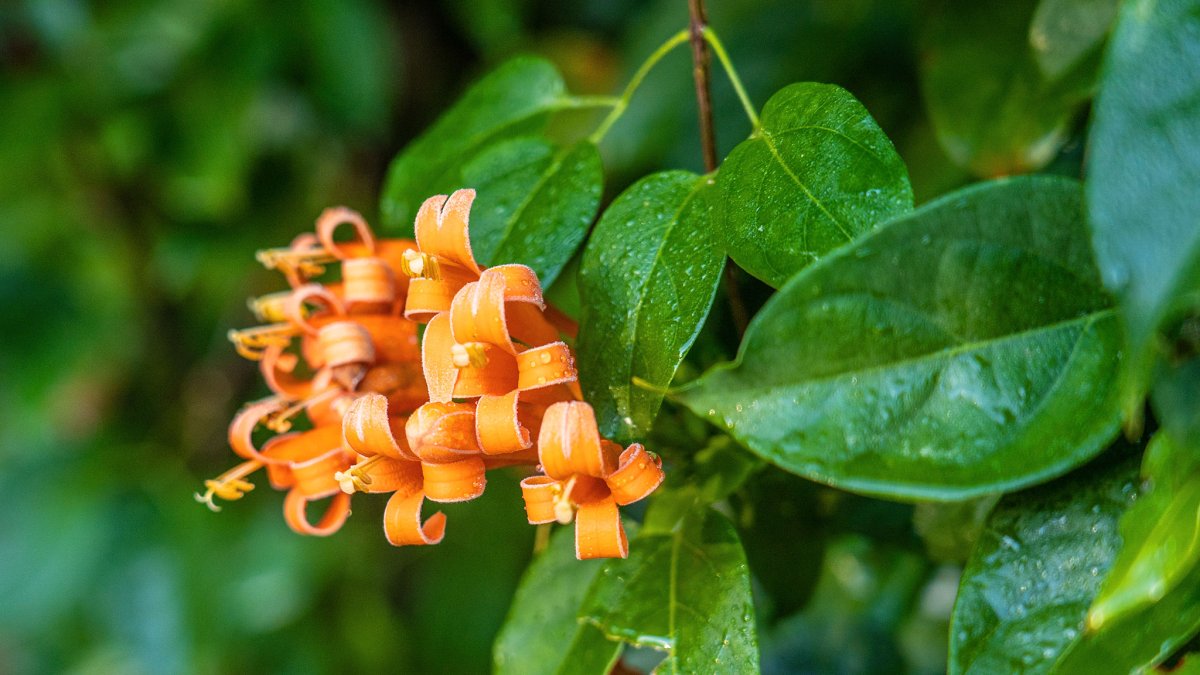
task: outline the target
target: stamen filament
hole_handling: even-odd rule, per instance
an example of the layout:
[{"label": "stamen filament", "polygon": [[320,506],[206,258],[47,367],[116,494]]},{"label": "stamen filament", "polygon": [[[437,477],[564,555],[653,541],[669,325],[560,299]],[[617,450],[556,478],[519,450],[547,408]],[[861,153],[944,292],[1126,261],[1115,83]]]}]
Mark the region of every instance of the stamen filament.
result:
[{"label": "stamen filament", "polygon": [[437,258],[429,254],[410,249],[404,252],[401,263],[402,270],[407,277],[414,278],[423,278],[435,280],[441,280],[440,265]]},{"label": "stamen filament", "polygon": [[261,360],[267,347],[278,346],[284,347],[290,344],[292,338],[300,333],[300,329],[289,323],[274,323],[268,325],[239,330],[230,330],[227,335],[239,354],[250,360]]},{"label": "stamen filament", "polygon": [[467,342],[469,343],[455,344],[451,347],[453,362],[456,368],[465,368],[469,366],[477,368],[484,368],[489,362],[486,351],[487,343],[477,342]]},{"label": "stamen filament", "polygon": [[268,269],[274,269],[283,272],[294,272],[303,277],[310,278],[324,273],[326,264],[332,263],[338,260],[334,255],[323,248],[317,248],[302,250],[297,250],[289,248],[273,248],[260,250],[256,254],[256,259]]},{"label": "stamen filament", "polygon": [[[286,301],[292,296],[292,291],[283,291],[252,298],[247,301],[248,306],[258,320],[270,323],[283,323],[288,320],[285,308]],[[306,306],[301,305],[302,316],[307,317],[309,313]]]},{"label": "stamen filament", "polygon": [[561,493],[555,495],[554,502],[554,512],[557,522],[564,525],[568,524],[573,520],[577,506],[570,501],[571,493],[576,481],[576,476],[572,476],[567,482]]},{"label": "stamen filament", "polygon": [[335,472],[334,477],[338,482],[343,492],[350,494],[357,492],[365,492],[369,486],[373,483],[373,479],[366,472],[369,468],[383,459],[383,455],[374,455],[366,460],[351,467],[346,471]]},{"label": "stamen filament", "polygon": [[234,501],[239,499],[246,493],[254,489],[254,485],[244,478],[264,466],[261,461],[252,460],[241,463],[216,478],[205,481],[206,490],[204,494],[195,493],[194,497],[197,502],[206,504],[211,511],[218,512],[222,509],[213,500],[219,498],[228,501]]},{"label": "stamen filament", "polygon": [[277,433],[285,433],[291,429],[291,419],[307,407],[324,401],[341,393],[340,389],[334,387],[300,400],[287,407],[270,414],[264,418],[262,423],[269,429]]}]

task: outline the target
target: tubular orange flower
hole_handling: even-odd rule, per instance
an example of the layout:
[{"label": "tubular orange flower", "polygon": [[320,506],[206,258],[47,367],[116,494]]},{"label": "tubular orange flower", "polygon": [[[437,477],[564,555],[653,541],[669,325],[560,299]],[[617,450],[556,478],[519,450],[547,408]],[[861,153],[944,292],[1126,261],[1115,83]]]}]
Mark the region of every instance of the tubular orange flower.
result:
[{"label": "tubular orange flower", "polygon": [[[250,306],[266,326],[230,332],[239,353],[256,360],[273,396],[248,405],[230,424],[229,444],[245,461],[206,485],[206,492],[196,497],[215,509],[214,498],[237,500],[254,487],[247,477],[264,467],[273,487],[289,491],[284,503],[285,521],[298,533],[321,536],[333,533],[346,521],[354,493],[391,493],[384,514],[384,535],[393,546],[437,544],[445,534],[446,516],[439,512],[422,521],[424,501],[453,502],[475,499],[486,489],[488,469],[513,465],[540,466],[542,473],[520,483],[530,523],[575,523],[578,558],[625,557],[629,548],[617,507],[643,499],[663,482],[661,462],[637,443],[624,449],[600,436],[592,408],[582,400],[573,352],[559,334],[575,335],[575,323],[546,305],[536,273],[526,265],[506,264],[484,269],[474,258],[469,238],[469,214],[476,192],[463,190],[425,200],[414,221],[416,242],[377,239],[362,216],[346,208],[327,209],[317,219],[315,233],[300,235],[286,248],[259,252],[259,261],[284,273],[291,290],[257,298]],[[323,284],[317,281],[331,263],[340,263],[341,281]],[[314,524],[309,518],[309,503],[328,499],[325,512]],[[260,447],[253,440],[260,426],[276,434]],[[305,417],[313,429],[291,432],[294,421]],[[428,324],[418,345],[417,321]]]}]

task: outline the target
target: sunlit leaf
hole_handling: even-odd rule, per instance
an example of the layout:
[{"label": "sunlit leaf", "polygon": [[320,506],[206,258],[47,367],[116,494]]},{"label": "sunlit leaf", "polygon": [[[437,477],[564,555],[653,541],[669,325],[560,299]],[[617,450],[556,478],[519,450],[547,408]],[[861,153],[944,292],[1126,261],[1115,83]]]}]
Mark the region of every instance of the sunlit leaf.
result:
[{"label": "sunlit leaf", "polygon": [[582,242],[597,211],[603,187],[603,168],[595,145],[584,142],[560,151],[549,141],[536,137],[522,137],[491,146],[463,168],[461,185],[476,189],[478,195],[472,209],[470,226],[473,251],[481,264],[521,263],[533,268],[545,287],[551,284]]},{"label": "sunlit leaf", "polygon": [[1200,12],[1191,0],[1136,1],[1125,3],[1111,41],[1094,110],[1094,121],[1089,139],[1087,203],[1098,259],[1107,285],[1118,295],[1125,319],[1128,354],[1123,392],[1127,416],[1136,417],[1155,361],[1155,334],[1173,313],[1200,305],[1200,201],[1195,188],[1200,177],[1200,119],[1195,102],[1200,94],[1200,42],[1195,37],[1200,28]]},{"label": "sunlit leaf", "polygon": [[728,253],[740,267],[777,288],[791,276],[830,250],[845,244],[889,217],[911,210],[913,199],[907,171],[892,144],[862,104],[843,88],[827,84],[797,83],[778,91],[762,109],[761,127],[729,154],[717,175],[722,201],[720,228]]},{"label": "sunlit leaf", "polygon": [[561,77],[549,62],[538,58],[522,57],[507,62],[476,83],[426,131],[404,149],[391,165],[381,196],[381,211],[385,227],[400,232],[410,231],[417,208],[427,196],[456,190],[461,168],[489,143],[541,128],[550,114],[561,105],[566,92]]},{"label": "sunlit leaf", "polygon": [[[1104,468],[1081,472],[1034,490],[1004,497],[991,514],[974,551],[965,568],[952,617],[949,673],[1053,672],[1060,656],[1084,631],[1086,610],[1121,545],[1117,521],[1136,495],[1136,462],[1131,459]],[[1119,672],[1115,667],[1102,672]]]},{"label": "sunlit leaf", "polygon": [[580,605],[589,586],[605,562],[598,560],[580,561],[575,558],[574,531],[570,528],[561,528],[551,539],[549,547],[536,558],[522,578],[507,619],[496,640],[493,653],[495,672],[501,674],[532,675],[566,673],[607,673],[618,655],[620,643],[606,638],[597,628],[577,619]]},{"label": "sunlit leaf", "polygon": [[1142,473],[1149,480],[1148,491],[1121,520],[1121,532],[1124,542],[1119,555],[1089,613],[1089,623],[1096,628],[1158,601],[1195,568],[1200,556],[1200,450],[1193,442],[1177,442],[1169,434],[1160,432],[1153,438],[1148,447]]},{"label": "sunlit leaf", "polygon": [[979,0],[972,2],[945,2],[938,5],[923,28],[920,73],[924,99],[941,145],[952,160],[984,178],[1026,172],[1046,166],[1065,141],[1068,124],[1089,93],[1094,67],[1078,66],[1079,72],[1049,79],[1043,75],[1028,41],[1036,0]]},{"label": "sunlit leaf", "polygon": [[[713,191],[709,179],[682,170],[649,175],[621,194],[605,212],[588,243],[581,267],[580,288],[585,310],[579,335],[580,377],[604,433],[625,439],[645,436],[662,402],[661,389],[667,387],[708,314],[719,280],[724,258],[713,238],[708,195]],[[633,385],[634,377],[660,390]]]},{"label": "sunlit leaf", "polygon": [[745,557],[734,529],[725,517],[690,500],[659,499],[652,507],[641,533],[631,542],[629,559],[608,561],[587,594],[581,615],[611,638],[669,652],[656,673],[735,672],[757,672],[758,651],[748,571]]},{"label": "sunlit leaf", "polygon": [[798,274],[762,308],[748,330],[736,362],[717,366],[677,396],[682,403],[724,429],[755,453],[787,470],[837,487],[896,498],[951,500],[1028,485],[1062,473],[1097,454],[1116,432],[1118,414],[1114,384],[1118,345],[1116,321],[1094,265],[1081,211],[1079,183],[1065,179],[1043,177],[996,181],[962,190],[894,221]]}]

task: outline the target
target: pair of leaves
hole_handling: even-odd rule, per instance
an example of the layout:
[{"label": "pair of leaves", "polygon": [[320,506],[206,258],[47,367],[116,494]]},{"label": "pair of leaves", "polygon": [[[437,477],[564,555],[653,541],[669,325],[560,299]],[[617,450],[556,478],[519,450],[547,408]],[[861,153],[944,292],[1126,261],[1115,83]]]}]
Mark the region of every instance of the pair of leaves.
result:
[{"label": "pair of leaves", "polygon": [[[1157,556],[1160,562],[1181,549],[1158,549],[1172,542],[1153,536],[1168,531],[1156,522],[1163,515],[1155,505],[1158,488],[1138,499],[1136,461],[1127,459],[1105,467],[1097,467],[1038,488],[1004,498],[991,515],[979,545],[965,567],[952,622],[950,673],[1013,671],[1036,673],[1130,672],[1157,665],[1200,629],[1200,568],[1193,566],[1180,572],[1172,590],[1156,602],[1128,605],[1096,626],[1094,608],[1102,602],[1111,603],[1113,587],[1131,585],[1145,591],[1147,579],[1139,579],[1136,561]],[[1194,521],[1188,527],[1180,536],[1194,532]]]},{"label": "pair of leaves", "polygon": [[[1046,0],[1047,7],[1035,9],[1037,0],[981,0],[968,3],[942,3],[931,13],[922,36],[920,71],[923,94],[938,140],[952,161],[986,178],[1035,170],[1049,163],[1065,141],[1069,123],[1090,92],[1099,44],[1108,26],[1092,27],[1099,17],[1077,6],[1081,0]],[[1071,18],[1080,12],[1089,16],[1089,28]],[[1079,36],[1062,36],[1063,28],[1079,32]]]},{"label": "pair of leaves", "polygon": [[1124,4],[1102,74],[1102,84],[1095,106],[1088,167],[1087,202],[1097,255],[1107,286],[1119,297],[1125,321],[1128,357],[1123,392],[1127,416],[1136,421],[1157,360],[1157,333],[1177,314],[1200,307],[1200,200],[1196,200],[1196,186],[1200,178],[1200,115],[1196,114],[1196,101],[1200,93],[1200,43],[1193,37],[1200,28],[1200,9],[1193,0],[1134,1]]},{"label": "pair of leaves", "polygon": [[[838,86],[801,82],[782,89],[770,99],[752,136],[737,146],[721,166],[715,190],[710,179],[683,172],[665,172],[645,178],[618,197],[600,221],[588,245],[581,271],[581,289],[587,310],[580,333],[581,380],[605,431],[625,440],[645,435],[661,404],[662,394],[704,322],[718,284],[722,262],[720,243],[737,264],[768,283],[778,287],[800,269],[836,247],[846,244],[887,218],[911,210],[913,198],[905,167],[889,140],[859,101]],[[633,377],[650,383],[646,388],[632,386]]]},{"label": "pair of leaves", "polygon": [[508,62],[473,85],[434,125],[413,142],[391,163],[380,203],[385,226],[393,230],[410,231],[417,208],[428,196],[473,186],[479,194],[471,218],[472,241],[478,259],[485,265],[513,262],[527,264],[537,272],[543,284],[549,287],[583,240],[598,209],[603,186],[603,171],[596,145],[586,141],[561,149],[540,134],[553,112],[577,106],[567,94],[561,77],[550,63],[536,58],[519,58]]},{"label": "pair of leaves", "polygon": [[758,654],[747,564],[735,531],[725,518],[709,508],[696,508],[695,497],[664,493],[656,499],[638,536],[631,542],[629,559],[579,562],[574,559],[572,534],[567,528],[554,535],[550,546],[526,573],[509,618],[496,643],[495,664],[498,673],[608,673],[622,642],[669,652],[655,672],[756,672]]},{"label": "pair of leaves", "polygon": [[1065,179],[1043,177],[996,181],[962,190],[890,223],[797,274],[754,318],[735,362],[717,366],[677,396],[683,404],[723,428],[753,452],[789,471],[841,488],[900,499],[953,500],[1032,484],[1075,467],[1098,453],[1116,432],[1118,415],[1114,381],[1119,339],[1115,319],[1092,259],[1077,182]]}]

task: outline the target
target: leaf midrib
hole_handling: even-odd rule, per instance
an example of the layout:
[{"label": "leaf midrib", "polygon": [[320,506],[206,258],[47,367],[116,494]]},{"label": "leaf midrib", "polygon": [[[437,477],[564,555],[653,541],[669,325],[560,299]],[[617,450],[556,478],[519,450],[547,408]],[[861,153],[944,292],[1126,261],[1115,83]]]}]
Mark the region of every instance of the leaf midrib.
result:
[{"label": "leaf midrib", "polygon": [[774,142],[771,132],[762,127],[759,137],[771,153],[774,158],[784,171],[812,202],[838,229],[847,241],[852,241],[853,237],[847,230],[845,225],[840,221],[827,209],[822,201],[817,198],[792,170],[784,160]]}]

